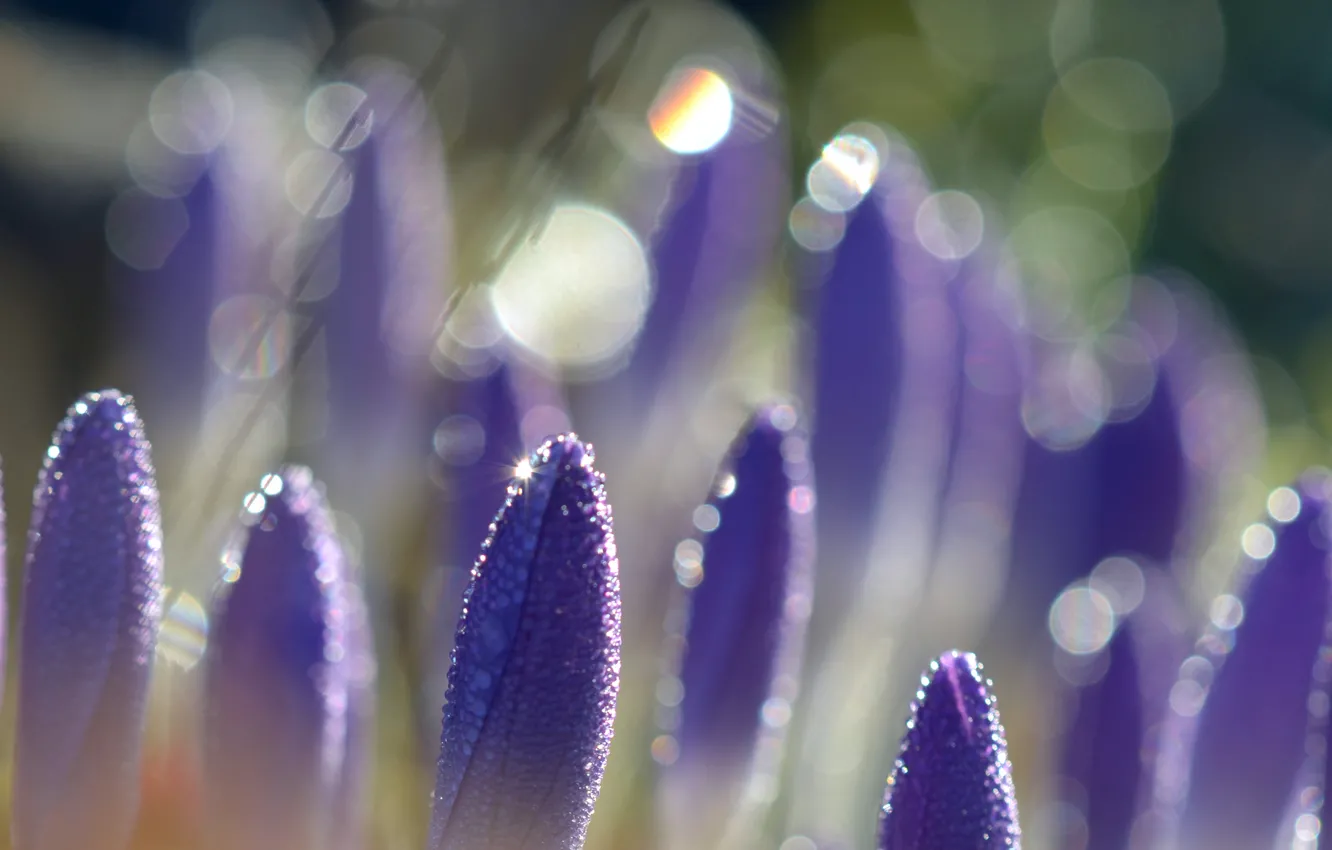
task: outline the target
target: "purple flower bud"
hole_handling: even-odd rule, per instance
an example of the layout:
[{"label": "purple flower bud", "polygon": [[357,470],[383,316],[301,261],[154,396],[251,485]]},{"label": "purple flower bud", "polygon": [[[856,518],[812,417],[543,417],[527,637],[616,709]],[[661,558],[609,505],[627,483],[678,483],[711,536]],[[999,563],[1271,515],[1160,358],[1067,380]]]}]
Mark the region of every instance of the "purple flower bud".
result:
[{"label": "purple flower bud", "polygon": [[218,601],[206,661],[205,685],[205,830],[217,848],[311,848],[328,846],[333,806],[346,758],[351,664],[364,662],[363,650],[352,641],[364,637],[363,615],[349,609],[344,559],[319,488],[306,468],[288,467],[263,479],[259,490],[247,497],[243,517],[247,527],[237,573],[234,559]]},{"label": "purple flower bud", "polygon": [[[369,99],[358,114],[369,126],[369,134],[360,145],[344,154],[351,179],[350,199],[336,224],[337,280],[329,295],[318,303],[327,355],[329,451],[324,462],[332,490],[363,521],[358,498],[373,504],[382,492],[377,485],[399,471],[404,459],[418,460],[424,439],[424,412],[418,404],[429,371],[429,360],[445,298],[451,262],[448,196],[439,139],[419,92],[408,79],[382,71],[365,77],[364,86]],[[349,141],[363,136],[351,130]]]},{"label": "purple flower bud", "polygon": [[[208,329],[219,292],[218,270],[221,264],[217,256],[220,219],[225,216],[224,201],[216,168],[208,169],[182,199],[145,199],[145,203],[158,204],[164,213],[169,209],[185,216],[184,232],[158,268],[123,272],[114,285],[124,314],[119,326],[129,329],[135,376],[146,386],[137,391],[142,405],[156,424],[163,419],[196,428],[204,406],[204,392],[213,374],[208,345]],[[134,226],[152,229],[165,226],[148,217]]]},{"label": "purple flower bud", "polygon": [[813,557],[812,494],[808,482],[805,438],[793,430],[795,417],[790,407],[772,407],[757,414],[739,435],[707,505],[717,524],[703,545],[700,571],[679,576],[687,584],[698,582],[690,595],[684,654],[678,675],[683,694],[673,729],[677,758],[665,775],[666,828],[694,837],[680,846],[712,846],[737,802],[739,787],[751,772],[776,771],[776,758],[759,765],[755,745],[764,737],[764,755],[780,754],[781,738],[792,703],[808,605],[811,562]]},{"label": "purple flower bud", "polygon": [[1129,845],[1129,837],[1136,816],[1143,775],[1143,751],[1146,723],[1133,638],[1127,625],[1121,628],[1100,657],[1087,663],[1106,666],[1099,680],[1079,688],[1072,699],[1072,718],[1064,735],[1061,771],[1061,793],[1065,801],[1080,811],[1085,821],[1087,850],[1121,850]]},{"label": "purple flower bud", "polygon": [[1073,449],[1051,448],[1035,437],[1027,441],[1014,525],[1012,560],[1018,584],[1031,601],[1043,608],[1067,583],[1087,575],[1106,557],[1124,554],[1142,556],[1156,564],[1169,564],[1183,517],[1186,466],[1181,447],[1178,408],[1164,381],[1158,381],[1146,408],[1127,421],[1106,423],[1085,443]]},{"label": "purple flower bud", "polygon": [[75,850],[91,847],[119,850],[127,844],[137,810],[141,744],[148,689],[162,607],[160,522],[154,473],[142,425],[130,399],[113,390],[87,394],[74,404],[56,431],[36,488],[24,587],[17,742],[13,808],[13,842],[17,850]]},{"label": "purple flower bud", "polygon": [[654,239],[652,258],[655,283],[653,299],[628,365],[617,381],[629,392],[628,402],[640,408],[651,403],[673,361],[678,361],[683,349],[703,343],[713,347],[726,336],[748,289],[777,245],[784,221],[775,211],[785,208],[785,174],[788,164],[783,128],[764,127],[761,135],[738,121],[725,141],[714,150],[682,163],[674,188],[673,207]]},{"label": "purple flower bud", "polygon": [[616,550],[602,476],[592,468],[593,451],[571,434],[549,440],[522,465],[476,565],[457,634],[444,717],[429,845],[434,850],[527,847],[560,850],[581,849],[609,750],[620,672],[620,593]]},{"label": "purple flower bud", "polygon": [[896,409],[904,353],[899,331],[901,306],[893,236],[874,193],[853,211],[829,273],[819,290],[813,354],[814,396],[811,460],[820,477],[819,539],[838,549],[825,551],[825,563],[835,554],[845,570],[858,576],[869,548]]},{"label": "purple flower bud", "polygon": [[930,675],[923,677],[896,766],[889,781],[880,824],[879,850],[934,850],[938,848],[976,848],[980,850],[1015,850],[1020,847],[1021,835],[1004,730],[975,656],[951,651],[932,663]]},{"label": "purple flower bud", "polygon": [[[1084,846],[1089,850],[1120,850],[1130,846],[1130,837],[1147,811],[1151,797],[1150,769],[1159,748],[1160,730],[1179,664],[1191,646],[1189,622],[1182,605],[1181,592],[1172,573],[1151,569],[1142,572],[1141,599],[1108,645],[1095,655],[1077,656],[1061,654],[1060,672],[1069,680],[1083,683],[1069,694],[1067,725],[1061,737],[1059,797],[1082,815],[1082,823],[1062,836],[1060,846]],[[1093,590],[1132,593],[1132,583],[1102,584],[1093,579]],[[1131,597],[1119,596],[1116,601],[1132,605]]]},{"label": "purple flower bud", "polygon": [[1328,526],[1329,482],[1323,475],[1303,477],[1297,488],[1279,490],[1269,502],[1274,518],[1269,524],[1250,525],[1245,534],[1247,584],[1239,598],[1225,596],[1212,607],[1219,628],[1199,641],[1203,652],[1185,661],[1170,701],[1174,712],[1167,734],[1181,743],[1158,769],[1157,800],[1183,799],[1178,822],[1179,847],[1267,847],[1275,840],[1304,757],[1314,667],[1324,642],[1329,613]]}]

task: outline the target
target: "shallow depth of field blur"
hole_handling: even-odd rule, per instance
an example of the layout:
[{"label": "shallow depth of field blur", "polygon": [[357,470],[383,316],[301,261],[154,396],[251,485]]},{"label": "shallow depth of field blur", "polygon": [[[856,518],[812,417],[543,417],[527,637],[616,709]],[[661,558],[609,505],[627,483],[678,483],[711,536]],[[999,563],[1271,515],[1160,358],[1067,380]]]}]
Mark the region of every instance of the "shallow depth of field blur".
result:
[{"label": "shallow depth of field blur", "polygon": [[[339,530],[365,574],[379,657],[373,848],[422,847],[439,730],[439,673],[429,651],[450,568],[440,529],[465,495],[448,492],[452,469],[479,454],[486,434],[450,400],[507,359],[525,402],[514,462],[546,435],[571,428],[595,445],[615,512],[625,596],[625,663],[617,733],[588,847],[651,847],[651,766],[671,757],[660,714],[673,700],[661,663],[676,586],[690,582],[691,537],[716,520],[700,505],[730,438],[753,405],[777,399],[810,412],[812,297],[854,210],[881,171],[915,154],[933,186],[911,220],[921,247],[943,261],[993,255],[1019,287],[1032,335],[1070,352],[1060,421],[1023,416],[1031,436],[1071,450],[1151,395],[1152,359],[1114,331],[1137,297],[1170,300],[1165,284],[1209,298],[1249,355],[1230,370],[1256,385],[1266,419],[1234,439],[1221,493],[1183,567],[1182,633],[1234,614],[1210,601],[1226,589],[1242,549],[1261,558],[1262,534],[1244,532],[1269,509],[1269,493],[1308,466],[1327,463],[1332,416],[1332,64],[1332,10],[1289,0],[792,0],[629,4],[598,0],[159,0],[17,0],[0,9],[0,446],[6,489],[9,606],[16,611],[31,491],[52,427],[80,392],[112,385],[136,396],[160,475],[169,590],[148,737],[141,846],[176,847],[197,808],[190,706],[222,549],[247,495],[279,461],[308,462],[327,483]],[[1028,850],[1071,845],[1052,770],[1063,688],[1077,683],[1159,565],[1109,559],[1090,580],[1045,595],[994,547],[935,581],[910,539],[875,548],[888,581],[872,640],[835,635],[841,611],[811,630],[823,667],[806,675],[802,690],[845,688],[836,715],[805,715],[774,786],[773,847],[810,850],[803,833],[834,834],[865,847],[920,669],[955,644],[985,660],[1008,732]],[[692,272],[718,291],[630,388],[622,380],[658,286],[653,249],[699,159],[741,137],[749,147],[706,229],[721,235]],[[336,297],[365,220],[352,218],[357,147],[379,142],[400,157],[379,173],[403,222],[389,250],[400,321],[380,324],[391,339],[352,340],[349,324],[324,323],[319,302]],[[402,385],[380,386],[360,358],[401,360]],[[12,751],[12,687],[0,712],[0,763]],[[198,203],[201,179],[231,206]],[[365,399],[347,399],[340,380],[365,381]],[[348,123],[368,98],[376,105],[366,125]]]}]

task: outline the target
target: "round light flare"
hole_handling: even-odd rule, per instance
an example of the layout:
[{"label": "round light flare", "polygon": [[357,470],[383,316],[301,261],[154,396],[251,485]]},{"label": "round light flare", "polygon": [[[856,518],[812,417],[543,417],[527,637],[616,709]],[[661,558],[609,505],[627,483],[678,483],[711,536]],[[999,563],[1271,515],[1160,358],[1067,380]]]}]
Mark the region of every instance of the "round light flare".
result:
[{"label": "round light flare", "polygon": [[1051,605],[1048,620],[1049,631],[1058,646],[1072,655],[1088,655],[1099,651],[1104,648],[1114,634],[1117,618],[1111,602],[1099,591],[1091,587],[1079,584],[1064,590]]},{"label": "round light flare", "polygon": [[199,70],[184,70],[169,75],[155,87],[149,101],[149,123],[154,133],[163,144],[180,154],[205,154],[216,148],[226,136],[232,124],[235,106],[230,90],[222,81],[210,73]]},{"label": "round light flare", "polygon": [[1267,502],[1267,510],[1272,519],[1282,524],[1291,522],[1299,516],[1302,508],[1302,501],[1298,493],[1290,487],[1278,487],[1270,493]]},{"label": "round light flare", "polygon": [[1256,560],[1264,560],[1274,552],[1276,544],[1276,538],[1272,529],[1264,523],[1254,523],[1246,528],[1242,534],[1241,539],[1242,548],[1247,555]]},{"label": "round light flare", "polygon": [[843,214],[829,211],[807,196],[794,204],[788,218],[788,225],[791,236],[806,251],[817,253],[831,251],[839,245],[845,233],[846,218]]},{"label": "round light flare", "polygon": [[588,368],[607,362],[626,349],[641,327],[649,300],[650,272],[645,250],[638,238],[618,219],[603,209],[577,204],[557,205],[540,233],[522,245],[509,260],[490,289],[492,305],[502,328],[514,341],[541,358],[564,366]]},{"label": "round light flare", "polygon": [[696,154],[708,151],[720,144],[731,130],[734,114],[734,98],[728,83],[718,74],[705,68],[689,67],[675,71],[667,78],[648,111],[648,124],[655,138],[668,149],[678,154]]},{"label": "round light flare", "polygon": [[879,151],[872,141],[856,133],[842,133],[824,146],[821,156],[809,169],[806,179],[806,185],[810,198],[828,212],[843,213],[855,208],[874,186],[881,167]]},{"label": "round light flare", "polygon": [[357,148],[370,134],[373,123],[373,111],[363,107],[368,96],[365,91],[358,87],[347,83],[336,82],[324,85],[314,91],[306,101],[304,115],[305,129],[310,138],[323,148],[340,152]]},{"label": "round light flare", "polygon": [[529,460],[525,458],[517,462],[514,468],[514,478],[525,481],[530,479],[533,473],[533,468]]},{"label": "round light flare", "polygon": [[1128,190],[1141,184],[1158,172],[1168,156],[1174,119],[1168,93],[1153,73],[1139,63],[1120,58],[1099,58],[1084,62],[1064,73],[1047,100],[1042,124],[1043,136],[1052,161],[1067,177],[1089,188],[1102,191]]},{"label": "round light flare", "polygon": [[974,252],[981,242],[984,230],[984,218],[982,209],[976,200],[964,192],[949,190],[932,194],[923,201],[917,211],[915,222],[916,237],[923,247],[933,255],[943,260],[960,260]]}]

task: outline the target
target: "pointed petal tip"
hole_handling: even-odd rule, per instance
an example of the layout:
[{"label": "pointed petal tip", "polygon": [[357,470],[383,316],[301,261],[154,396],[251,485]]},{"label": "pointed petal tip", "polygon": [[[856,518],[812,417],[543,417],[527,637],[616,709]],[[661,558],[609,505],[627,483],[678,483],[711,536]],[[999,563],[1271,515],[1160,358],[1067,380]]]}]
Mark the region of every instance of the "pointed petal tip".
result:
[{"label": "pointed petal tip", "polygon": [[888,785],[880,823],[880,850],[917,850],[922,847],[961,846],[992,849],[1020,847],[1021,834],[1005,734],[981,667],[974,654],[955,650],[945,653],[932,662],[913,707],[902,749]]},{"label": "pointed petal tip", "polygon": [[281,846],[313,847],[324,841],[332,815],[328,808],[345,765],[353,666],[364,662],[353,643],[356,613],[346,583],[345,561],[321,487],[307,467],[286,466],[261,478],[257,489],[245,499],[241,517],[242,533],[228,559],[238,559],[239,571],[226,576],[217,600],[204,680],[206,827],[219,848],[254,846],[263,838]]},{"label": "pointed petal tip", "polygon": [[160,517],[154,473],[141,423],[129,397],[110,389],[77,399],[56,430],[36,486],[24,580],[14,812],[14,845],[26,849],[96,844],[114,850],[127,842],[137,806],[140,752],[148,688],[162,610]]},{"label": "pointed petal tip", "polygon": [[582,845],[610,746],[620,673],[620,612],[618,566],[610,510],[591,446],[570,433],[550,438],[522,463],[473,573],[457,635],[446,700],[429,844],[432,850],[517,844],[574,850]]}]

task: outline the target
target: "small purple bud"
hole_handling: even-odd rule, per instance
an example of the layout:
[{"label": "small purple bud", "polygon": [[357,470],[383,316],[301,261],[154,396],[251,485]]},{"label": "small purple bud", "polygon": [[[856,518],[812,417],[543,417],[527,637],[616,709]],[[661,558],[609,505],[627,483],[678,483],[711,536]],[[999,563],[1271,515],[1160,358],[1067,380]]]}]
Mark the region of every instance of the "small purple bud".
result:
[{"label": "small purple bud", "polygon": [[[1282,488],[1269,500],[1273,521],[1250,526],[1245,533],[1247,585],[1239,597],[1222,597],[1212,608],[1217,629],[1199,641],[1203,652],[1185,661],[1171,698],[1173,731],[1179,741],[1193,741],[1191,750],[1173,755],[1188,760],[1186,788],[1178,823],[1179,847],[1271,847],[1284,819],[1289,796],[1303,762],[1314,668],[1324,641],[1329,612],[1328,527],[1329,482],[1324,476],[1309,474],[1294,488]],[[1158,769],[1157,798],[1172,796],[1162,782],[1177,775],[1169,761]]]},{"label": "small purple bud", "polygon": [[140,751],[148,690],[162,607],[160,518],[150,450],[131,399],[112,389],[86,395],[74,404],[54,434],[35,492],[24,588],[13,809],[13,839],[16,850],[78,850],[89,847],[119,850],[128,843],[138,806]]},{"label": "small purple bud", "polygon": [[593,469],[593,450],[571,434],[549,440],[523,463],[477,561],[456,638],[444,717],[429,845],[434,850],[498,850],[518,846],[548,850],[577,850],[582,846],[610,746],[620,671],[620,586],[610,507],[606,500],[602,475]]},{"label": "small purple bud", "polygon": [[697,583],[690,596],[684,652],[678,678],[682,691],[673,731],[677,757],[665,775],[666,827],[695,837],[681,846],[715,846],[741,786],[751,772],[775,772],[777,763],[756,764],[756,747],[765,728],[772,734],[771,742],[780,753],[781,733],[795,696],[795,681],[809,602],[809,583],[814,547],[812,522],[813,494],[808,481],[805,438],[795,430],[795,412],[781,405],[758,413],[738,436],[705,509],[717,526],[706,538],[697,572],[682,572],[679,579],[688,586]]},{"label": "small purple bud", "polygon": [[276,475],[265,476],[259,489],[247,497],[242,517],[247,526],[237,573],[234,559],[218,601],[206,660],[204,741],[205,831],[216,848],[312,848],[329,846],[332,809],[347,753],[350,665],[365,661],[352,641],[365,626],[348,606],[344,557],[332,527],[321,491],[306,468],[289,466]]},{"label": "small purple bud", "polygon": [[929,675],[923,678],[895,769],[889,780],[880,823],[879,850],[936,850],[958,848],[981,850],[1017,850],[1021,844],[1017,807],[1003,726],[975,655],[953,651],[932,662]]}]

